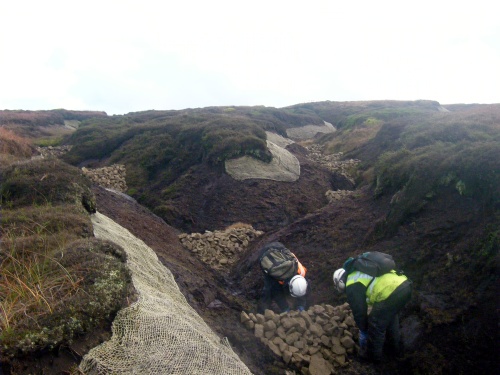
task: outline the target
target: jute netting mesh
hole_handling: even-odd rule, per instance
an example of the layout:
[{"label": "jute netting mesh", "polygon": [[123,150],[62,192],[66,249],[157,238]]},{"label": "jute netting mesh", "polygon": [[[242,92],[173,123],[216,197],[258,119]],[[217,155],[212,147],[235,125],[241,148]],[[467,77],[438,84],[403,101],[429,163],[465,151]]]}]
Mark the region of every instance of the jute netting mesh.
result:
[{"label": "jute netting mesh", "polygon": [[252,374],[246,366],[233,351],[226,339],[220,339],[208,326],[186,300],[180,291],[171,272],[161,264],[153,250],[127,230],[99,212],[92,216],[95,237],[112,241],[121,246],[127,253],[127,265],[131,271],[133,283],[139,296],[136,303],[119,311],[113,323],[111,339],[89,351],[80,364],[80,370],[87,374]]}]

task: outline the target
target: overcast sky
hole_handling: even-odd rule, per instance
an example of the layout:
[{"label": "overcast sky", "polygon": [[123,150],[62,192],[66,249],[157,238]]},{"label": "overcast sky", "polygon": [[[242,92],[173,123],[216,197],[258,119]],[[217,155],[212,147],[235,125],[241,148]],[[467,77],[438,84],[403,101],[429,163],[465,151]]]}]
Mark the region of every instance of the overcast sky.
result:
[{"label": "overcast sky", "polygon": [[234,105],[260,105],[279,107],[314,101],[401,100],[436,99],[442,104],[461,103],[500,103],[500,7],[492,0],[461,1],[313,0],[255,0],[249,1],[227,0],[85,0],[0,0],[0,109],[46,109],[101,110],[111,115],[151,109],[159,110]]}]

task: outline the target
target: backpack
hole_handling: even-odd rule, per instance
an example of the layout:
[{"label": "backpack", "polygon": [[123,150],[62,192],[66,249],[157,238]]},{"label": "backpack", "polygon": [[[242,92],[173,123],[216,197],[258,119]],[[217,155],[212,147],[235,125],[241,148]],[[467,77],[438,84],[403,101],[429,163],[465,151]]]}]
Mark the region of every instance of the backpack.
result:
[{"label": "backpack", "polygon": [[291,278],[298,273],[298,260],[285,246],[278,242],[274,242],[265,246],[263,250],[264,250],[259,260],[261,268],[265,273],[277,280],[286,280]]},{"label": "backpack", "polygon": [[346,275],[347,275],[355,270],[365,273],[373,277],[377,277],[382,275],[388,273],[396,268],[396,265],[391,255],[379,252],[373,251],[375,252],[366,252],[354,258],[351,257],[347,259],[343,266],[346,271]]}]

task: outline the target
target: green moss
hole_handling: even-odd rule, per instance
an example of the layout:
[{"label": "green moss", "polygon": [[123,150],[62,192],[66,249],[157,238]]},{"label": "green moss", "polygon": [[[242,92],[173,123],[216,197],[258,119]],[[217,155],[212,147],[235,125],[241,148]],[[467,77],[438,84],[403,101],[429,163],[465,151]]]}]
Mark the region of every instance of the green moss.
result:
[{"label": "green moss", "polygon": [[47,349],[52,349],[63,343],[68,343],[76,336],[89,330],[100,322],[111,319],[126,302],[126,297],[131,291],[131,279],[128,270],[125,266],[126,256],[124,250],[111,243],[93,239],[75,241],[66,248],[60,262],[66,271],[80,279],[79,286],[73,293],[65,295],[53,308],[51,312],[41,313],[29,317],[25,315],[17,317],[16,321],[12,322],[12,329],[1,331],[0,336],[2,343],[2,356],[7,357]]}]

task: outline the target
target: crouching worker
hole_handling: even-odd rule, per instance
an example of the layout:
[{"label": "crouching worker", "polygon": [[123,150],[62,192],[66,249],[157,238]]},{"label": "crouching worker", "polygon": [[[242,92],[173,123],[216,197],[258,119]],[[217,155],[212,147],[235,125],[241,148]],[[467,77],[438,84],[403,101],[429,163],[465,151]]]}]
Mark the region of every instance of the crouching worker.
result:
[{"label": "crouching worker", "polygon": [[259,260],[264,279],[264,286],[258,309],[258,313],[264,313],[265,309],[271,309],[272,301],[276,302],[282,313],[290,311],[290,307],[287,299],[288,295],[294,298],[294,308],[300,311],[304,311],[307,303],[306,298],[308,283],[305,277],[307,269],[298,261],[295,255],[280,242],[272,242],[262,248]]},{"label": "crouching worker", "polygon": [[[343,267],[335,271],[333,275],[333,281],[336,288],[339,292],[346,292],[348,302],[353,313],[354,319],[360,331],[359,336],[360,356],[379,363],[383,357],[384,343],[394,356],[401,356],[401,340],[399,324],[399,313],[410,300],[412,292],[412,282],[405,276],[394,271],[395,264],[390,255],[377,252],[362,253],[358,258],[350,258],[345,262]],[[369,315],[368,314],[368,306],[373,306]]]}]

